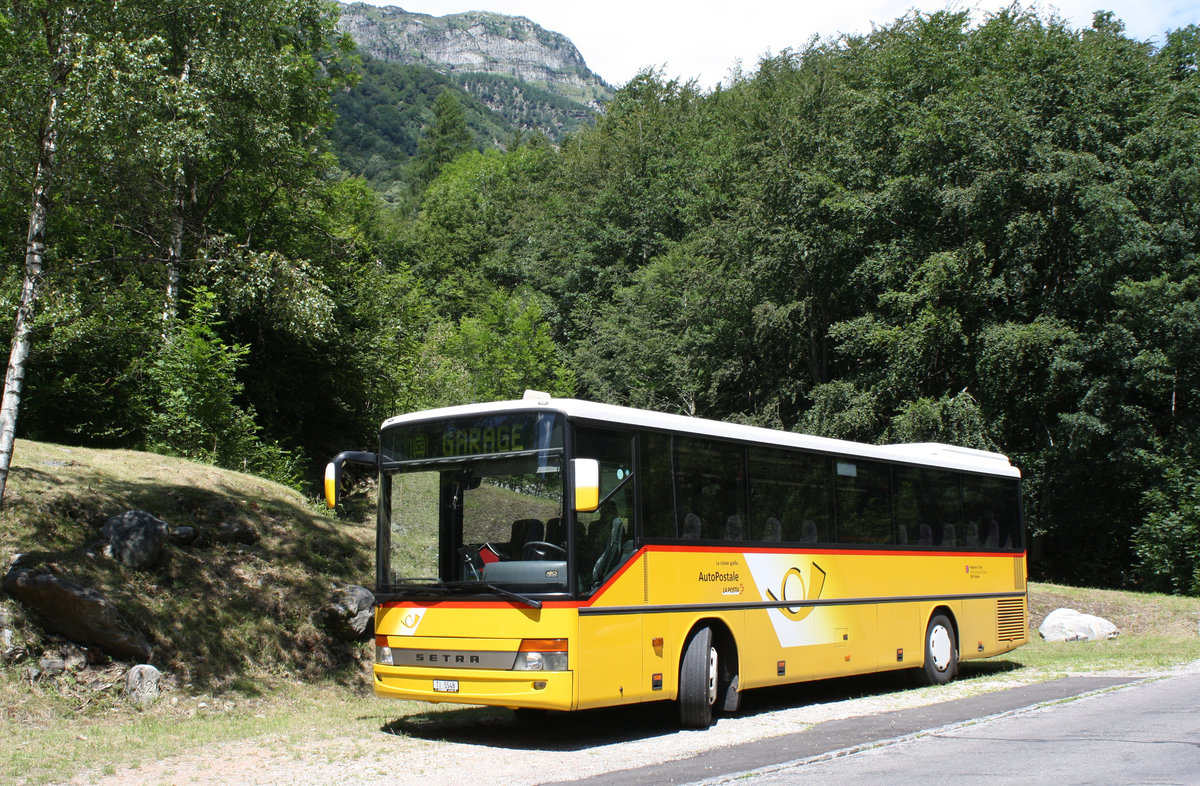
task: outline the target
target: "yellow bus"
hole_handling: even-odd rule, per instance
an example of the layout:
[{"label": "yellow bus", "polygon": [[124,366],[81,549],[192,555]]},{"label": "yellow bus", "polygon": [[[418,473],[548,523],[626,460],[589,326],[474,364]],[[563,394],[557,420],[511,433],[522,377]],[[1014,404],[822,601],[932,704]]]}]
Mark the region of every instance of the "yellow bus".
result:
[{"label": "yellow bus", "polygon": [[379,474],[374,686],[379,696],[561,711],[674,699],[685,727],[708,727],[716,713],[737,711],[743,690],[831,677],[907,668],[934,685],[953,680],[960,660],[1004,654],[1027,641],[1026,563],[1018,470],[1003,455],[941,444],[870,445],[549,396],[529,390],[523,400],[469,405],[401,415],[382,424],[378,453],[340,453],[326,471],[327,502],[335,507],[343,463],[366,464]]}]

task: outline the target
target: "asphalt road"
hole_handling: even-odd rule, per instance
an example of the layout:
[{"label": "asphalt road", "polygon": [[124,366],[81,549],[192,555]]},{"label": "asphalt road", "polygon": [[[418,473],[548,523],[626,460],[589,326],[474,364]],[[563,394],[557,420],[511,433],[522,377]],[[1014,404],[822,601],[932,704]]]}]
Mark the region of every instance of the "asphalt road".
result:
[{"label": "asphalt road", "polygon": [[739,779],[737,783],[758,786],[826,781],[832,777],[844,782],[926,784],[934,777],[953,783],[1156,784],[1200,784],[1200,675],[1191,674],[1131,685],[1127,687],[975,723],[968,723],[848,755],[779,766]]},{"label": "asphalt road", "polygon": [[[801,732],[706,752],[693,757],[632,770],[622,770],[577,782],[592,786],[642,784],[774,784],[804,782],[833,777],[875,782],[928,784],[931,778],[957,782],[1004,777],[1017,782],[1106,783],[1200,783],[1200,680],[1200,674],[1148,682],[1116,677],[1072,677],[921,707],[825,722]],[[1178,772],[1191,776],[1154,780],[1142,761],[1147,756],[1180,763]]]}]

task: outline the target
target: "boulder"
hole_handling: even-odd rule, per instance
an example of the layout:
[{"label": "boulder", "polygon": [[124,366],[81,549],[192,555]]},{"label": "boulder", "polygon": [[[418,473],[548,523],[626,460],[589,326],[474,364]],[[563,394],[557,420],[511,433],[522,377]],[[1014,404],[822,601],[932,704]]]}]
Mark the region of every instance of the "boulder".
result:
[{"label": "boulder", "polygon": [[0,660],[10,660],[15,653],[16,649],[14,642],[14,633],[11,616],[8,610],[4,605],[0,604]]},{"label": "boulder", "polygon": [[88,664],[88,653],[83,649],[74,645],[69,644],[62,647],[61,653],[63,658],[65,669],[68,671],[78,671],[84,669]]},{"label": "boulder", "polygon": [[3,578],[3,590],[27,608],[37,613],[47,629],[85,647],[97,647],[115,658],[144,661],[151,656],[151,647],[147,640],[126,621],[116,606],[100,593],[48,572],[24,566],[18,558]]},{"label": "boulder", "polygon": [[160,696],[159,682],[161,677],[161,672],[153,666],[145,664],[139,664],[130,669],[126,676],[125,693],[129,702],[140,709],[144,709],[154,704]]},{"label": "boulder", "polygon": [[101,533],[107,541],[107,551],[113,557],[129,567],[136,569],[145,569],[155,564],[161,556],[162,547],[169,534],[169,528],[166,523],[148,512],[139,510],[131,510],[109,518],[102,528]]},{"label": "boulder", "polygon": [[169,537],[170,542],[174,545],[180,547],[192,545],[197,540],[198,534],[194,527],[186,525],[182,525],[171,530]]},{"label": "boulder", "polygon": [[1109,639],[1118,636],[1118,629],[1110,622],[1100,617],[1065,608],[1058,608],[1051,612],[1045,619],[1039,628],[1039,633],[1046,641],[1081,641]]},{"label": "boulder", "polygon": [[66,669],[65,661],[61,658],[50,656],[39,658],[39,664],[40,674],[55,676],[62,674]]},{"label": "boulder", "polygon": [[314,622],[336,638],[348,641],[355,641],[369,638],[374,635],[373,617],[374,595],[370,590],[358,585],[350,585],[334,591],[329,603],[313,614]]},{"label": "boulder", "polygon": [[256,529],[249,523],[241,520],[232,520],[221,524],[215,534],[215,539],[218,543],[252,545],[260,540],[260,536]]}]

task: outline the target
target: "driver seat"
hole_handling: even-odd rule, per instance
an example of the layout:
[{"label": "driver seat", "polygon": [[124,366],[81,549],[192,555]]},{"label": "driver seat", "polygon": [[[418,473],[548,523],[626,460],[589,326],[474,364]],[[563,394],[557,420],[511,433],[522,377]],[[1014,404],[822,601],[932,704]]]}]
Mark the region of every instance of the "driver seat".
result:
[{"label": "driver seat", "polygon": [[522,558],[522,554],[526,544],[533,541],[544,541],[544,525],[539,519],[522,519],[514,522],[511,529],[511,536],[508,549],[510,559],[518,560]]}]

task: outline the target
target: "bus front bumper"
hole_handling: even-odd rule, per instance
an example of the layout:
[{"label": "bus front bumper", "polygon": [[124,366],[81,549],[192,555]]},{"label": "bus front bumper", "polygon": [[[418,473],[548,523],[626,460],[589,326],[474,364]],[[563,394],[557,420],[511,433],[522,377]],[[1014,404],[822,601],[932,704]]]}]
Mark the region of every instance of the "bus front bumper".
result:
[{"label": "bus front bumper", "polygon": [[510,707],[566,710],[573,709],[573,671],[550,672],[470,669],[432,669],[419,667],[389,666],[375,664],[374,669],[375,692],[379,696],[431,702],[445,702]]}]

